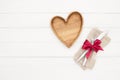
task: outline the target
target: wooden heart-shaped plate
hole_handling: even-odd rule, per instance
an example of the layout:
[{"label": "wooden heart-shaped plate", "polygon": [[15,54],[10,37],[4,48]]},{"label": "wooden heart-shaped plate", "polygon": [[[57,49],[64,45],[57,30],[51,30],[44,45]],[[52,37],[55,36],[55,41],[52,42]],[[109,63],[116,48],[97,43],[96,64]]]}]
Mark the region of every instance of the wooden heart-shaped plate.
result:
[{"label": "wooden heart-shaped plate", "polygon": [[71,47],[72,45],[78,37],[79,36],[82,29],[83,21],[82,15],[78,12],[72,12],[68,17],[66,21],[61,17],[57,16],[56,16],[52,19],[51,24],[53,30],[56,35],[67,47]]}]

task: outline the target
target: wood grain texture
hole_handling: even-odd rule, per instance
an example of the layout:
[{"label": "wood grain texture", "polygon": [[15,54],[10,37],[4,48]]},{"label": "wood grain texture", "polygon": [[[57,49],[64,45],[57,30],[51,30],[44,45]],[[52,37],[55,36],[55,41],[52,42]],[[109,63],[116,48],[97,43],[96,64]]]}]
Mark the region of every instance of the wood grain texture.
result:
[{"label": "wood grain texture", "polygon": [[82,15],[78,12],[73,12],[68,16],[67,20],[64,20],[62,17],[56,16],[52,19],[51,24],[53,30],[56,35],[68,48],[72,46],[72,45],[78,37],[79,36],[82,29],[83,24],[83,20]]}]

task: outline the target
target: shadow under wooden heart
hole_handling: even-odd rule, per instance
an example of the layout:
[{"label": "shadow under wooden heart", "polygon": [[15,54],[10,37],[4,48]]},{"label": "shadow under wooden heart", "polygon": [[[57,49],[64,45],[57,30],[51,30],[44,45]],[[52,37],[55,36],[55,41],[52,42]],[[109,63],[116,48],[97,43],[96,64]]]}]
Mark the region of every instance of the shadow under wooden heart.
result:
[{"label": "shadow under wooden heart", "polygon": [[68,17],[66,21],[61,17],[57,16],[56,16],[52,19],[51,24],[53,30],[56,35],[67,47],[71,47],[72,45],[78,37],[79,36],[82,29],[83,21],[82,15],[78,12],[72,12]]}]

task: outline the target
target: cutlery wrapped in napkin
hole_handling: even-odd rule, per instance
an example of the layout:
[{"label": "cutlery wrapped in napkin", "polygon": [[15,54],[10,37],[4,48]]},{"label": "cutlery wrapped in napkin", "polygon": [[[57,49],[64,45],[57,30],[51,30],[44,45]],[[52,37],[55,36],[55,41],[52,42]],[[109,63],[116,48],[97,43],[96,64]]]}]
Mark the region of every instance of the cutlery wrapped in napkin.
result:
[{"label": "cutlery wrapped in napkin", "polygon": [[98,29],[97,28],[93,28],[88,35],[87,39],[85,41],[82,46],[76,54],[75,53],[74,59],[77,64],[81,66],[81,68],[85,70],[86,69],[92,69],[94,67],[96,59],[95,59],[97,54],[98,54],[101,49],[103,51],[105,46],[108,45],[109,41],[110,43],[110,38],[108,37],[106,32],[101,31]]}]

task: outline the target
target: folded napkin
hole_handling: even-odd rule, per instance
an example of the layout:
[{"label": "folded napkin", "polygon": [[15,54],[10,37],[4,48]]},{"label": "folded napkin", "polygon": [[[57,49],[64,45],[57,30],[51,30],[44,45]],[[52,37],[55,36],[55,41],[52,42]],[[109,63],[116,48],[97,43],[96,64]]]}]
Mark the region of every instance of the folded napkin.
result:
[{"label": "folded napkin", "polygon": [[[79,60],[79,57],[87,50],[85,50],[81,48],[80,48],[78,52],[76,53],[74,57],[74,61],[79,65],[81,66],[81,68],[85,70],[86,69],[92,69],[94,67],[96,59],[95,59],[97,54],[100,52],[98,50],[98,53],[97,53],[93,50],[90,56],[87,60],[86,64],[83,66],[83,64],[85,57],[83,57],[83,58]],[[103,32],[96,28],[93,28],[88,35],[87,40],[92,41],[92,39],[94,39],[99,36],[99,35]],[[101,39],[101,43],[100,46],[104,49],[105,46],[109,44],[107,43],[109,43],[111,39],[106,35]]]}]

